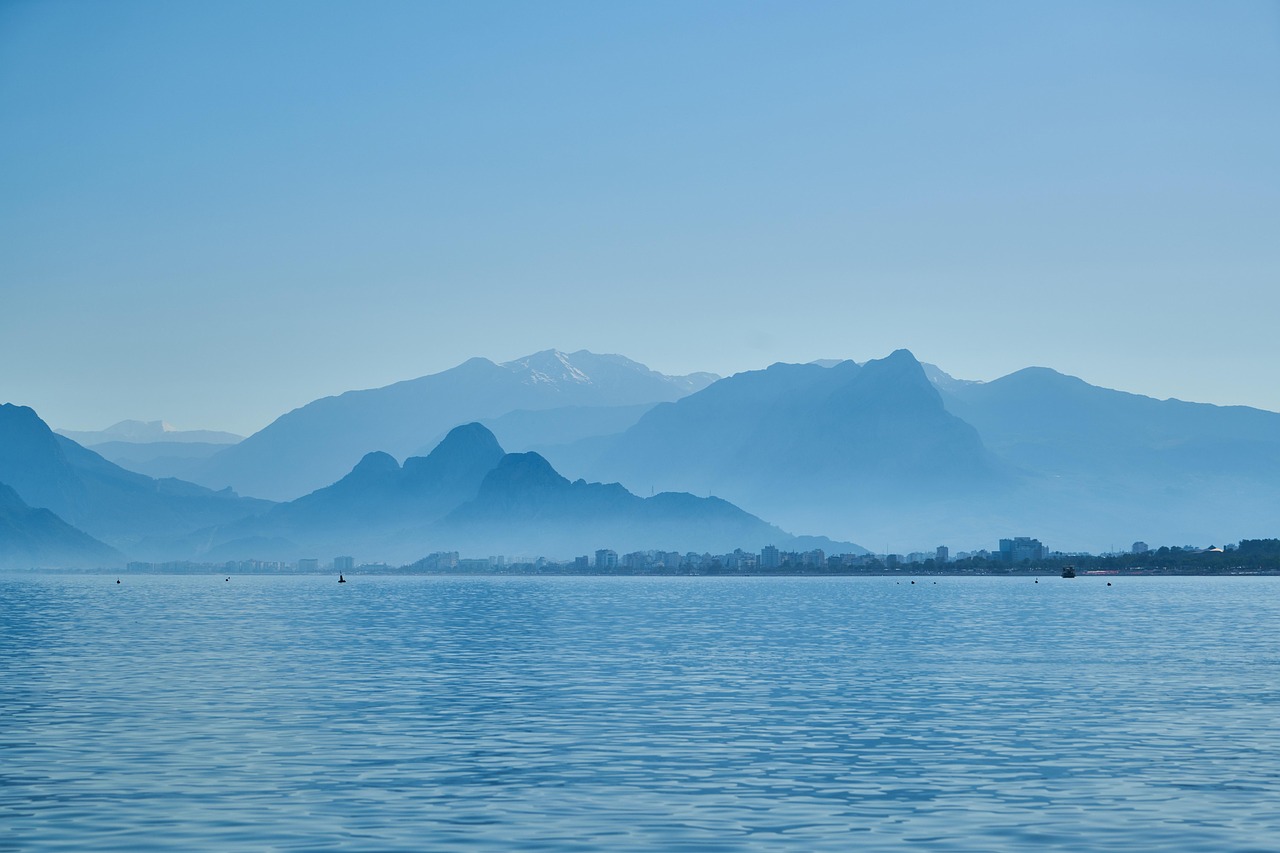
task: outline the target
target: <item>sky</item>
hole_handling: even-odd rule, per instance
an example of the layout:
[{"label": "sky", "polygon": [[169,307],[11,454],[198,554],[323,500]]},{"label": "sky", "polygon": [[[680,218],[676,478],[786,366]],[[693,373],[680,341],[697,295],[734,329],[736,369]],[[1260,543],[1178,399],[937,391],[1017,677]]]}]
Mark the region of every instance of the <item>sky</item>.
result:
[{"label": "sky", "polygon": [[1280,4],[1273,2],[509,2],[17,2],[0,2],[0,399],[33,406],[54,427],[93,430],[128,417],[247,434],[313,398],[436,372],[476,355],[502,361],[547,348],[621,353],[666,373],[738,371],[820,358],[875,359],[903,346],[960,378],[991,379],[1029,365],[1045,365],[1105,386],[1156,396],[1280,409]]}]

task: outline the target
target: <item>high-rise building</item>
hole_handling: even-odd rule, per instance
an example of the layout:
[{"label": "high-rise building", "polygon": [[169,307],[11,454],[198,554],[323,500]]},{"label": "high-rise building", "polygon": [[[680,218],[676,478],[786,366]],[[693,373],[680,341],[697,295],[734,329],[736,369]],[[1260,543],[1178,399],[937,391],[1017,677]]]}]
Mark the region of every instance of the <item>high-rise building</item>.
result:
[{"label": "high-rise building", "polygon": [[1131,553],[1136,554],[1145,554],[1150,550],[1148,544],[1142,541],[1135,541],[1132,546]]},{"label": "high-rise building", "polygon": [[935,563],[940,566],[949,562],[949,548],[946,546],[938,546],[935,555]]},{"label": "high-rise building", "polygon": [[317,571],[319,566],[318,558],[302,558],[297,561],[297,570],[301,572],[313,571]]},{"label": "high-rise building", "polygon": [[333,559],[333,569],[340,571],[350,571],[354,569],[354,559],[350,556],[338,556]]},{"label": "high-rise building", "polygon": [[803,553],[801,557],[802,564],[806,567],[824,568],[826,565],[826,556],[822,548]]},{"label": "high-rise building", "polygon": [[604,549],[595,551],[595,565],[596,569],[616,569],[618,566],[618,556],[617,552],[610,549]]},{"label": "high-rise building", "polygon": [[762,548],[759,564],[761,568],[768,569],[775,569],[781,567],[781,561],[779,549],[771,544]]},{"label": "high-rise building", "polygon": [[999,541],[1000,558],[1006,562],[1019,563],[1025,560],[1037,561],[1044,559],[1046,550],[1043,544],[1038,539],[1027,537],[1016,537],[1012,539],[1003,539]]},{"label": "high-rise building", "polygon": [[622,556],[621,561],[621,565],[625,568],[631,571],[635,571],[642,570],[648,567],[650,561],[648,555],[644,552],[631,552]]}]

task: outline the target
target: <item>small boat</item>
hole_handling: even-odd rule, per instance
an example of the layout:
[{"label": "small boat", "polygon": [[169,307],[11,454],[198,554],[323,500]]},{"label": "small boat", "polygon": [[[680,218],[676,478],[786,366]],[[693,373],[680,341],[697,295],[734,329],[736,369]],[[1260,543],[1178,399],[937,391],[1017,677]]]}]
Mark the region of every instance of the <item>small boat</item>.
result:
[{"label": "small boat", "polygon": [[1071,578],[1075,578],[1076,574],[1073,566],[1067,566],[1062,569],[1061,577],[1069,579]]}]

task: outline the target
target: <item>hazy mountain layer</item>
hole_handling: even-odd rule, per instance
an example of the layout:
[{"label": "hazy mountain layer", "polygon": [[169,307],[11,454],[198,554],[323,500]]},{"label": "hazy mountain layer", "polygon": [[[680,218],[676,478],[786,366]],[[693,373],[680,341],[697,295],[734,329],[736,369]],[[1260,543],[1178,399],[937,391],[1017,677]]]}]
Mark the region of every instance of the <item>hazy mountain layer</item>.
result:
[{"label": "hazy mountain layer", "polygon": [[86,447],[94,447],[109,442],[125,442],[139,444],[155,442],[212,444],[225,446],[241,441],[243,437],[232,433],[212,430],[177,430],[164,421],[146,422],[126,419],[103,430],[93,431],[81,431],[58,429],[54,431]]},{"label": "hazy mountain layer", "polygon": [[481,482],[505,454],[490,431],[475,423],[454,428],[427,457],[409,457],[402,467],[391,455],[380,451],[369,453],[340,481],[295,500],[275,506],[266,514],[202,533],[194,540],[218,555],[261,557],[264,542],[274,542],[268,551],[282,559],[295,559],[309,552],[359,551],[368,558],[411,560],[423,555],[411,541],[403,551],[404,531],[421,530],[477,495]]},{"label": "hazy mountain layer", "polygon": [[243,498],[230,491],[216,492],[191,483],[172,479],[158,480],[125,470],[69,439],[56,434],[28,407],[0,404],[0,482],[8,483],[29,506],[49,509],[72,525],[128,553],[143,538],[179,535],[210,524],[223,523],[266,510],[268,502]]},{"label": "hazy mountain layer", "polygon": [[989,452],[974,428],[947,411],[919,363],[905,350],[861,366],[847,360],[830,366],[777,364],[766,370],[737,374],[676,402],[655,407],[633,427],[606,443],[596,442],[574,460],[572,450],[556,457],[577,473],[604,480],[616,479],[637,491],[681,489],[720,497],[784,524],[853,539],[851,530],[860,530],[864,539],[883,542],[889,526],[916,525],[922,514],[953,514],[979,494],[1000,493],[1015,485],[1019,475]]},{"label": "hazy mountain layer", "polygon": [[[235,541],[295,550],[300,543],[339,547],[356,533],[373,553],[390,550],[407,555],[445,541],[494,552],[501,542],[586,547],[586,533],[600,531],[621,545],[666,530],[670,541],[636,544],[635,548],[676,548],[690,527],[679,528],[681,513],[733,527],[690,496],[676,500],[657,491],[715,495],[787,527],[871,543],[878,550],[911,550],[945,543],[957,548],[993,547],[1000,536],[1033,534],[1057,548],[1098,550],[1135,541],[1202,543],[1271,535],[1280,516],[1280,413],[1149,398],[1100,388],[1044,368],[1029,368],[988,383],[957,379],[903,351],[860,365],[847,360],[778,365],[713,382],[708,374],[666,378],[618,356],[546,352],[502,365],[475,358],[449,371],[383,388],[315,401],[242,443],[195,464],[291,489],[334,467],[333,484],[272,511],[269,520],[239,520],[266,506],[173,480],[139,478],[47,429],[31,411],[8,405],[0,413],[0,475],[32,506],[48,506],[72,524],[119,546],[213,524],[218,533],[198,544],[203,553]],[[532,477],[526,504],[503,504],[480,487],[504,456],[497,439],[479,424],[453,431],[429,456],[396,462],[397,455],[471,417],[484,418],[523,450],[537,449],[551,466],[595,483]],[[748,546],[755,527],[737,515],[745,540],[727,546]],[[501,506],[513,514],[500,523],[480,506]],[[558,520],[546,536],[535,528],[544,517]]]},{"label": "hazy mountain layer", "polygon": [[364,559],[410,562],[433,551],[457,550],[467,554],[523,554],[570,558],[599,548],[722,551],[773,543],[785,548],[794,537],[722,500],[670,493],[642,499],[618,485],[567,481],[536,453],[504,454],[493,435],[478,422],[455,428],[426,458],[409,458],[402,467],[389,453],[368,453],[347,476],[330,486],[275,508],[259,517],[201,532],[186,541],[203,559],[265,558],[282,559],[350,553]]},{"label": "hazy mountain layer", "polygon": [[1101,388],[1045,368],[1029,368],[988,383],[960,382],[940,377],[938,384],[947,409],[975,426],[993,453],[1032,474],[1009,501],[991,507],[992,512],[1066,546],[1099,550],[1113,545],[1125,547],[1137,539],[1174,544],[1222,542],[1274,533],[1280,520],[1280,414],[1244,407],[1226,407],[1153,398]]},{"label": "hazy mountain layer", "polygon": [[721,553],[739,547],[756,550],[770,543],[785,547],[792,536],[725,501],[682,493],[663,493],[644,499],[616,484],[571,482],[559,474],[537,453],[508,454],[485,479],[476,498],[453,511],[439,526],[439,535],[459,549],[496,548],[496,553],[511,552],[569,557],[607,548],[624,551],[656,549]]},{"label": "hazy mountain layer", "polygon": [[189,478],[204,461],[227,447],[227,443],[156,441],[152,442],[108,441],[92,445],[92,450],[112,462],[128,470],[156,478]]},{"label": "hazy mountain layer", "polygon": [[242,493],[288,500],[337,480],[368,452],[381,449],[398,457],[418,452],[427,442],[459,423],[497,418],[517,410],[541,410],[580,406],[628,406],[674,400],[706,386],[717,377],[707,373],[678,377],[665,376],[618,355],[595,355],[585,351],[568,354],[550,350],[500,365],[478,357],[443,372],[371,390],[353,391],[312,402],[285,415],[241,443],[214,456],[193,475],[197,481],[216,488],[233,486]]},{"label": "hazy mountain layer", "polygon": [[1028,369],[989,383],[959,380],[900,351],[881,361],[786,365],[735,375],[674,403],[657,406],[621,435],[547,449],[553,461],[574,475],[619,480],[635,490],[680,489],[719,495],[780,523],[867,542],[879,550],[906,550],[939,544],[993,548],[1002,535],[1035,535],[1059,548],[1100,550],[1142,539],[1157,542],[1231,541],[1272,532],[1280,513],[1280,415],[1254,409],[1165,401],[1099,388],[1043,368]]},{"label": "hazy mountain layer", "polygon": [[123,561],[121,555],[110,547],[68,524],[48,509],[34,508],[25,503],[12,488],[0,482],[0,568],[96,567],[116,565]]},{"label": "hazy mountain layer", "polygon": [[643,403],[629,406],[577,406],[534,411],[518,410],[481,422],[492,431],[504,447],[519,452],[557,446],[593,437],[618,434],[633,426],[643,415],[654,407],[657,403]]}]

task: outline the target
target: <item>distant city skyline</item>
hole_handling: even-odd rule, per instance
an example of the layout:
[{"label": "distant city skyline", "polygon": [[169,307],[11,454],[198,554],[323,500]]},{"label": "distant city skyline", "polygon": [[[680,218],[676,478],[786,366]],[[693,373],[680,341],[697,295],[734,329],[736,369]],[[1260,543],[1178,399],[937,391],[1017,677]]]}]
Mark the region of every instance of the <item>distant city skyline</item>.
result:
[{"label": "distant city skyline", "polygon": [[1153,396],[1280,410],[1280,335],[1280,7],[1273,3],[931,3],[355,4],[272,2],[0,5],[0,336],[0,399],[33,407],[55,427],[94,430],[127,418],[248,434],[315,398],[438,372],[476,355],[501,362],[550,348],[621,354],[668,374],[732,372],[823,358],[877,359],[900,347],[960,378],[990,380],[1030,365],[1046,366],[1102,386]]}]

